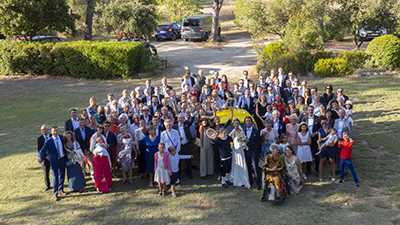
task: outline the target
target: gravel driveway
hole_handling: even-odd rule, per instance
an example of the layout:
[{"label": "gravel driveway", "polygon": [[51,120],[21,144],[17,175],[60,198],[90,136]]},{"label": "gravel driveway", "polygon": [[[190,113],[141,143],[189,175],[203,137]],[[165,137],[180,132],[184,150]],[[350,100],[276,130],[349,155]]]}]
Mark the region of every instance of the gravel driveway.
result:
[{"label": "gravel driveway", "polygon": [[214,70],[232,77],[232,76],[236,77],[241,74],[243,70],[248,70],[256,64],[256,52],[252,47],[251,39],[247,33],[240,32],[227,35],[225,35],[226,40],[223,44],[211,46],[211,44],[203,42],[185,42],[181,40],[175,41],[156,42],[155,44],[157,48],[159,55],[163,58],[167,59],[168,63],[168,68],[164,71],[165,75],[177,75],[181,74],[184,66],[189,66],[194,72],[198,69],[202,69],[206,71]]}]

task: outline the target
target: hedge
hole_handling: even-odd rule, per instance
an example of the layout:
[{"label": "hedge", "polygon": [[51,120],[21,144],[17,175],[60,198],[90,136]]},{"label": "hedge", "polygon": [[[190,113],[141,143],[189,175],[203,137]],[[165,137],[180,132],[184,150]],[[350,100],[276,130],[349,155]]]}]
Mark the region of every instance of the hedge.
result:
[{"label": "hedge", "polygon": [[314,67],[314,71],[315,75],[323,77],[344,76],[348,75],[352,73],[352,69],[346,59],[339,57],[334,58],[320,59],[315,63]]},{"label": "hedge", "polygon": [[374,67],[378,67],[384,69],[395,69],[400,67],[400,39],[393,35],[384,35],[374,39],[368,44],[367,51],[371,56],[371,60],[370,60],[369,64]]},{"label": "hedge", "polygon": [[259,58],[258,69],[261,70],[267,70],[275,69],[281,66],[284,70],[302,74],[306,74],[308,71],[312,70],[312,56],[309,52],[303,51],[305,52],[292,53],[288,51],[283,42],[274,42],[265,46],[263,50],[262,54]]},{"label": "hedge", "polygon": [[259,59],[258,69],[268,70],[282,67],[285,71],[289,71],[300,74],[305,75],[310,72],[313,72],[318,75],[323,76],[331,76],[335,75],[343,76],[351,74],[356,70],[363,67],[369,59],[370,55],[362,51],[343,51],[338,53],[329,51],[321,51],[309,52],[305,51],[301,52],[290,52],[285,46],[283,42],[274,42],[265,46],[263,50],[262,55]]},{"label": "hedge", "polygon": [[97,42],[81,41],[73,42],[43,43],[4,41],[0,41],[0,74],[5,75],[41,75],[46,74],[54,76],[67,76],[80,78],[99,79],[122,78],[130,78],[139,72],[143,72],[151,67],[151,62],[152,58],[150,53],[141,42]]}]

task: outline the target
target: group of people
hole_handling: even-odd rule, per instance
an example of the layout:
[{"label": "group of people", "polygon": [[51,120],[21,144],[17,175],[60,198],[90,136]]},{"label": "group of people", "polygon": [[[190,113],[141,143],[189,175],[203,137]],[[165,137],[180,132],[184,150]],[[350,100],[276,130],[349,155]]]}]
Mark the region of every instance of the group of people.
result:
[{"label": "group of people", "polygon": [[[88,106],[82,110],[70,109],[70,117],[65,123],[64,134],[60,135],[57,127],[52,127],[49,134],[47,125],[41,125],[41,134],[38,138],[38,159],[42,166],[45,179],[46,190],[50,189],[49,172],[51,168],[53,179],[53,193],[56,200],[65,195],[63,187],[65,174],[67,172],[69,190],[83,192],[85,188],[85,176],[90,176],[98,192],[110,192],[113,177],[121,177],[124,183],[132,183],[133,174],[149,180],[149,186],[158,186],[159,194],[163,196],[170,192],[172,196],[176,197],[176,185],[186,178],[193,179],[193,171],[199,171],[200,177],[217,176],[223,187],[231,186],[263,189],[262,200],[281,201],[289,194],[295,194],[300,192],[304,184],[313,174],[320,180],[324,179],[324,166],[328,161],[330,165],[330,179],[335,183],[337,170],[341,172],[339,182],[344,181],[344,167],[349,168],[358,188],[359,180],[352,164],[352,103],[340,87],[335,93],[331,85],[327,85],[324,93],[320,94],[315,86],[309,87],[306,80],[301,81],[292,73],[286,74],[281,67],[277,71],[272,70],[268,76],[260,75],[257,80],[251,80],[247,71],[243,71],[243,76],[237,83],[231,83],[226,76],[212,71],[206,76],[201,69],[195,75],[186,67],[179,88],[173,88],[164,76],[160,85],[153,86],[150,80],[132,90],[124,89],[119,97],[109,92],[103,104],[99,104],[95,96],[90,97]],[[217,111],[228,110],[231,114],[222,123]],[[234,111],[238,109],[244,109],[247,113],[246,118],[236,118]]]}]

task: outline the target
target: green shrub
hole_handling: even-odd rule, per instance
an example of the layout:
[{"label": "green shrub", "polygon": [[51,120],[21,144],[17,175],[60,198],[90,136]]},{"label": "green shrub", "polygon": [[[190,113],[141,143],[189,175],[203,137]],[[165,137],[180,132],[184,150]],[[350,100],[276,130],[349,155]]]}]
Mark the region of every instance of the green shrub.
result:
[{"label": "green shrub", "polygon": [[315,75],[323,77],[344,76],[348,75],[352,73],[352,69],[346,59],[339,57],[335,58],[320,59],[315,63],[314,67],[314,71]]},{"label": "green shrub", "polygon": [[393,35],[385,35],[378,37],[371,41],[368,45],[367,49],[367,53],[371,55],[371,58],[369,62],[370,66],[378,67],[384,69],[394,69],[400,67],[400,39]]},{"label": "green shrub", "polygon": [[370,57],[370,55],[363,51],[342,51],[341,53],[340,51],[339,57],[344,58],[352,69],[354,71],[358,69],[363,68]]},{"label": "green shrub", "polygon": [[71,42],[49,43],[41,43],[2,41],[0,44],[0,73],[4,75],[20,75],[27,74],[38,75],[47,74],[55,76],[68,76],[80,78],[99,79],[122,78],[131,78],[137,73],[151,69],[152,58],[149,52],[141,42],[93,42],[83,41]]},{"label": "green shrub", "polygon": [[282,42],[276,42],[268,44],[264,48],[262,54],[259,58],[258,70],[259,69],[267,70],[276,69],[281,66],[285,71],[289,71],[305,75],[308,72],[312,70],[312,56],[309,52],[305,51],[299,52],[289,52],[285,46]]}]

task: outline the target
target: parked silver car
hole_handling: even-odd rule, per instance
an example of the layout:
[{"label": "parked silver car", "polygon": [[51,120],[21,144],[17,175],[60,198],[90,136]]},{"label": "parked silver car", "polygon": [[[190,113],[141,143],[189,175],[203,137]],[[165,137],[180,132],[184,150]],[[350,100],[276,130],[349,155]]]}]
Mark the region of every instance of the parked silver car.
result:
[{"label": "parked silver car", "polygon": [[206,15],[191,16],[183,18],[182,23],[181,32],[181,36],[184,41],[193,40],[199,40],[204,41],[208,40],[209,36],[211,32],[212,20],[212,15],[208,15],[204,14]]}]

